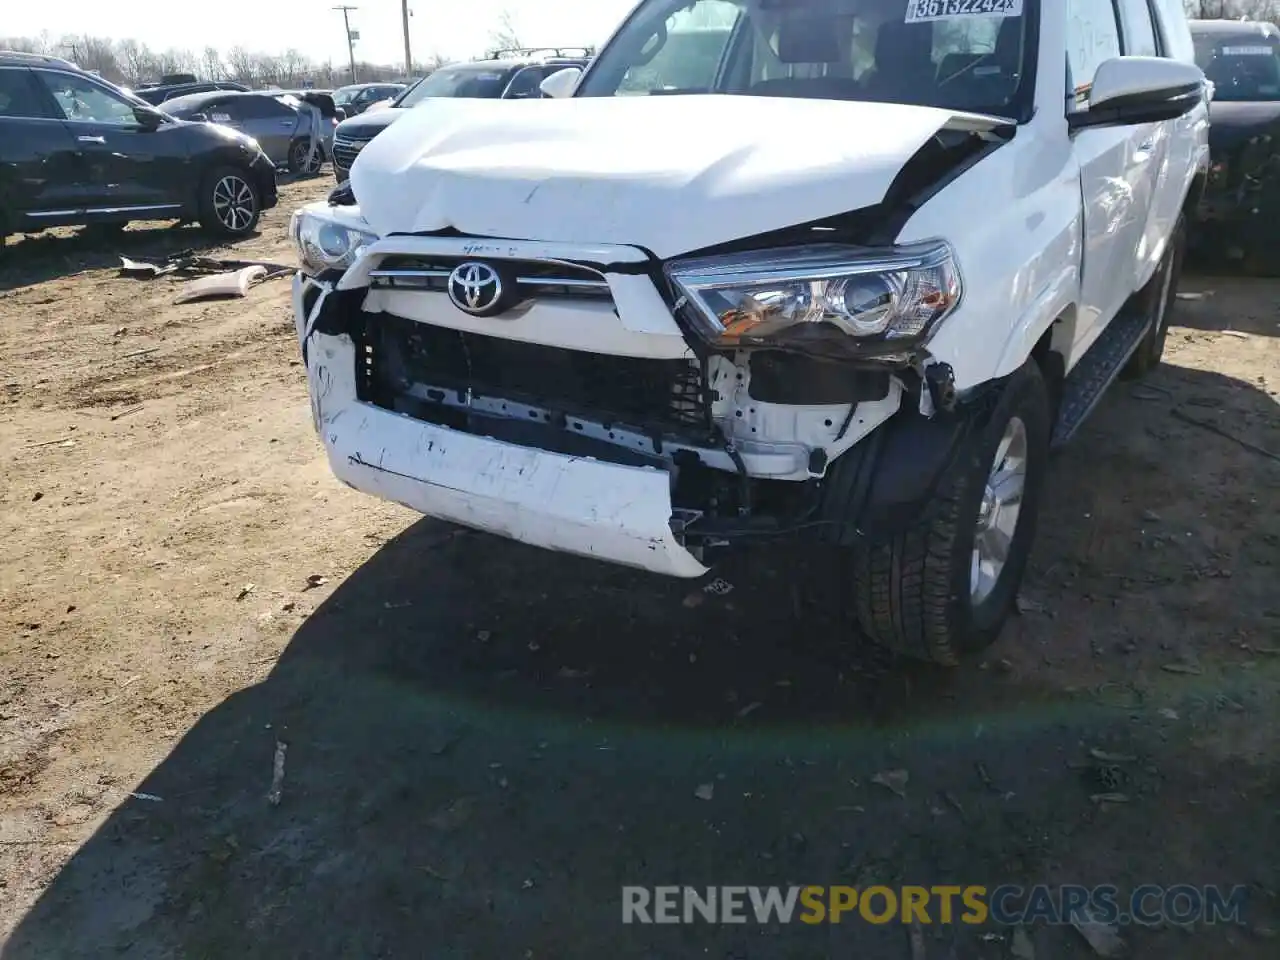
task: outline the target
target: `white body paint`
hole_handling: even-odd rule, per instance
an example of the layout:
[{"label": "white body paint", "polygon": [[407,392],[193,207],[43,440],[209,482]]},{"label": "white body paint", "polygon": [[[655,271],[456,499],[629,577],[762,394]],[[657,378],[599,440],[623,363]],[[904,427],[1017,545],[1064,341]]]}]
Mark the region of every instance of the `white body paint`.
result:
[{"label": "white body paint", "polygon": [[[378,236],[335,285],[341,290],[363,290],[366,314],[390,313],[420,323],[589,353],[669,360],[693,357],[688,344],[651,278],[636,265],[877,204],[908,159],[944,126],[989,129],[991,119],[922,107],[839,101],[690,95],[510,101],[441,99],[410,112],[360,153],[351,174],[358,207],[312,209]],[[930,358],[950,364],[961,392],[1014,372],[1051,327],[1054,347],[1071,369],[1131,295],[1153,276],[1194,178],[1207,167],[1207,107],[1162,123],[1068,131],[1064,81],[1067,5],[1045,2],[1041,7],[1036,113],[1004,144],[948,183],[917,210],[898,236],[901,243],[943,238],[954,248],[964,282],[964,297],[927,343]],[[352,339],[314,332],[301,304],[308,279],[299,278],[294,291],[299,336],[306,346],[315,420],[336,476],[352,486],[425,513],[537,545],[677,576],[698,577],[706,568],[672,535],[670,480],[663,471],[565,456],[440,427],[358,401]],[[795,406],[761,403],[749,397],[750,373],[742,358],[715,360],[713,417],[751,477],[808,480],[815,450],[833,462],[900,410],[904,385],[895,379],[885,400],[857,405]],[[612,301],[538,301],[491,319],[458,310],[443,292],[370,287],[372,273],[387,256],[402,255],[599,263]],[[569,422],[581,434],[652,454],[650,439],[588,420]],[[706,465],[731,472],[738,466],[724,450],[699,450]],[[1177,34],[1176,58],[1188,60],[1191,42]],[[823,131],[799,141],[786,131]],[[475,398],[476,410],[492,411],[488,398]]]}]

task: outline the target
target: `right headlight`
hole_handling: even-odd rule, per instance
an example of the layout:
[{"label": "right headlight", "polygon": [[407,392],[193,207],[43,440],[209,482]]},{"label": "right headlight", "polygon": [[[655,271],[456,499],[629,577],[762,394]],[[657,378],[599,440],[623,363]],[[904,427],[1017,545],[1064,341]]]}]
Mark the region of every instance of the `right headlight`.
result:
[{"label": "right headlight", "polygon": [[353,264],[365,247],[379,238],[372,231],[358,227],[354,223],[344,222],[325,211],[321,212],[313,206],[295,212],[290,222],[289,237],[294,242],[304,271],[313,274],[328,269],[345,269]]},{"label": "right headlight", "polygon": [[671,284],[692,308],[701,336],[716,346],[789,349],[835,357],[898,355],[927,339],[936,325],[954,309],[962,297],[961,275],[950,246],[941,240],[901,247],[874,249],[830,245],[732,254],[671,262],[666,271]]}]

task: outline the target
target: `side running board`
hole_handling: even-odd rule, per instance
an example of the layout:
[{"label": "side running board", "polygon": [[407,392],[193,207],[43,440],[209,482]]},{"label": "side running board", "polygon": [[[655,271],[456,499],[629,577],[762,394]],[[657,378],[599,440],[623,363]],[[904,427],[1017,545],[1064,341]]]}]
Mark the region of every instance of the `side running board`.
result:
[{"label": "side running board", "polygon": [[1057,448],[1068,442],[1080,428],[1108,388],[1121,372],[1148,332],[1151,320],[1145,312],[1123,312],[1114,319],[1067,376],[1063,386],[1063,394],[1051,444]]}]

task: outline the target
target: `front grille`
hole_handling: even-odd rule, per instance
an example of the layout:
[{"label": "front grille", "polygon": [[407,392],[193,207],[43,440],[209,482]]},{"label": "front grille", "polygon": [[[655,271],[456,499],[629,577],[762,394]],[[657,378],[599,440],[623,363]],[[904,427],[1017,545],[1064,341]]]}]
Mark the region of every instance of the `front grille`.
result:
[{"label": "front grille", "polygon": [[715,399],[707,388],[704,366],[696,360],[660,360],[611,356],[526,343],[448,329],[385,314],[366,314],[357,363],[357,380],[361,399],[392,410],[411,387],[424,385],[455,393],[459,401],[469,394],[511,400],[611,427],[628,427],[651,435],[679,437],[704,441],[712,435],[711,403]]},{"label": "front grille", "polygon": [[365,140],[357,140],[343,137],[335,136],[333,144],[333,159],[335,166],[345,169],[349,169],[360,152],[369,141]]},{"label": "front grille", "polygon": [[[585,299],[590,300],[611,299],[610,289],[603,275],[598,271],[571,263],[527,260],[502,260],[502,270],[514,277],[522,300],[537,299]],[[469,260],[463,257],[394,255],[384,258],[370,274],[371,284],[375,287],[422,290],[441,293],[447,292],[449,277],[454,268]]]}]

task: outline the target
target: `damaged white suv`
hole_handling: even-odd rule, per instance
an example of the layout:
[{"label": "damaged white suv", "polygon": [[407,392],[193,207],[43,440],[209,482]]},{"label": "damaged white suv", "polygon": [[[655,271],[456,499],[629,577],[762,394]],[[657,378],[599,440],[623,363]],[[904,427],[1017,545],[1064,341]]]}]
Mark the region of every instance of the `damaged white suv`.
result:
[{"label": "damaged white suv", "polygon": [[1117,373],[1144,373],[1159,363],[1183,249],[1184,220],[1207,170],[1207,101],[1180,0],[643,0],[582,75],[566,71],[544,80],[545,100],[442,100],[414,111],[369,145],[354,165],[349,188],[296,213],[291,228],[303,264],[293,297],[316,425],[336,476],[349,485],[428,514],[540,546],[680,577],[702,576],[719,548],[764,538],[810,538],[843,548],[849,593],[866,634],[902,653],[947,664],[994,638],[1013,605],[1032,541],[1052,444],[1069,438]]}]

